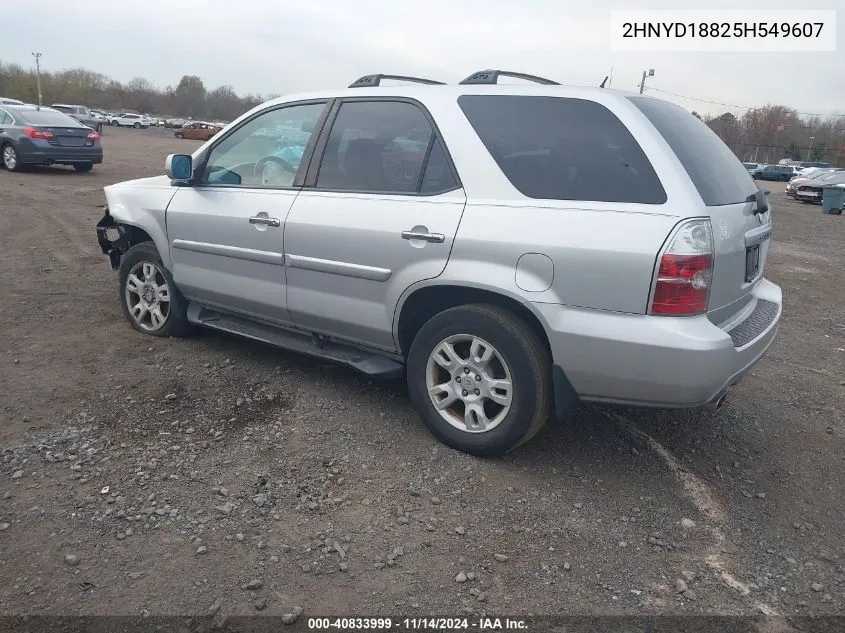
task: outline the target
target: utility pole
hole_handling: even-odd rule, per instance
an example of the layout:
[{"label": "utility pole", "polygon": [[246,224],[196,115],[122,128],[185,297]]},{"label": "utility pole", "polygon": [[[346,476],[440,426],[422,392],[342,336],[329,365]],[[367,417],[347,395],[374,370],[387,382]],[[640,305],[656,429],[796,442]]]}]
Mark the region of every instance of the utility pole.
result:
[{"label": "utility pole", "polygon": [[809,139],[810,141],[807,153],[807,157],[806,159],[809,163],[810,158],[810,154],[812,147],[813,142],[814,140],[814,136],[810,136]]},{"label": "utility pole", "polygon": [[648,70],[643,70],[642,77],[639,89],[639,93],[643,95],[645,83],[646,77],[652,77],[656,74],[653,68]]},{"label": "utility pole", "polygon": [[39,108],[42,104],[42,96],[40,76],[40,57],[43,55],[39,52],[33,52],[32,54],[35,59],[36,63],[36,72],[37,84],[38,98],[38,102]]}]

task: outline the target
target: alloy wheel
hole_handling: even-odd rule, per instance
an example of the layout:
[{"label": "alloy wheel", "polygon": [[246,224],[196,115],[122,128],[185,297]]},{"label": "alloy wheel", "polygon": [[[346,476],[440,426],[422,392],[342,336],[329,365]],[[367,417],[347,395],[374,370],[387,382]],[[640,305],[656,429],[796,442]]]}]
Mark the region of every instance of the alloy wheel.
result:
[{"label": "alloy wheel", "polygon": [[513,399],[513,385],[511,372],[501,353],[490,343],[479,337],[466,334],[459,334],[448,337],[435,346],[428,359],[426,371],[426,386],[431,402],[442,418],[455,428],[470,433],[481,433],[489,431],[499,425],[510,411]]}]

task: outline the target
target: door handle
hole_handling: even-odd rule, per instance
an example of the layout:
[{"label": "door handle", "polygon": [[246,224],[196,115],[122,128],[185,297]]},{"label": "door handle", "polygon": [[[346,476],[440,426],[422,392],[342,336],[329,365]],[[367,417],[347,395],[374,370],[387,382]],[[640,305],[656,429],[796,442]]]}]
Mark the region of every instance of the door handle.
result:
[{"label": "door handle", "polygon": [[423,232],[403,231],[401,235],[402,238],[408,240],[420,240],[432,243],[442,243],[446,240],[444,234]]},{"label": "door handle", "polygon": [[265,225],[273,227],[278,227],[282,224],[279,219],[266,217],[262,216],[253,216],[249,218],[249,224],[256,224]]}]

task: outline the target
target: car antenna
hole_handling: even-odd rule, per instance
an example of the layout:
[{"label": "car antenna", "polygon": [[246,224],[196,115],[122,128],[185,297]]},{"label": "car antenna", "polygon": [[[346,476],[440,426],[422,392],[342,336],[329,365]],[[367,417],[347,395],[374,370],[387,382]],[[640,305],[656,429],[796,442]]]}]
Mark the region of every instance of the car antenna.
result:
[{"label": "car antenna", "polygon": [[599,86],[601,88],[605,88],[605,84],[608,80],[609,76],[605,76],[604,80],[603,80]]}]

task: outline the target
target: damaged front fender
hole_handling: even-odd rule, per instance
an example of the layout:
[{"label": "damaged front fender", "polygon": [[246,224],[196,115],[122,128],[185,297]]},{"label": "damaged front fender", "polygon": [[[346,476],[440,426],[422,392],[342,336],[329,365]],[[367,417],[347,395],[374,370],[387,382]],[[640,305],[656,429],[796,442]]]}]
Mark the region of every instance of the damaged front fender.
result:
[{"label": "damaged front fender", "polygon": [[130,247],[129,239],[124,226],[116,222],[109,212],[108,205],[104,205],[105,213],[96,226],[97,239],[103,253],[109,256],[110,264],[113,270],[117,270],[119,268],[121,257]]}]

